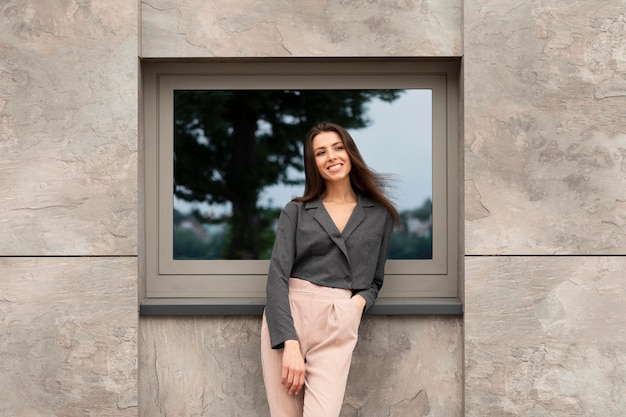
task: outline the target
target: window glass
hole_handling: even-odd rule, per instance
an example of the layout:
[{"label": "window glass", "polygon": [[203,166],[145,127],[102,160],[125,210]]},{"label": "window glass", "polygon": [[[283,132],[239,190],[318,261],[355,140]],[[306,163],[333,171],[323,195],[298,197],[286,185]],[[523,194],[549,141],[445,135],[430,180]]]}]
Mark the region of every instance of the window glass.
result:
[{"label": "window glass", "polygon": [[376,171],[389,176],[391,187],[388,191],[400,213],[402,221],[392,235],[389,259],[431,259],[433,251],[432,238],[432,184],[433,180],[432,159],[432,90],[426,89],[353,90],[174,90],[173,175],[173,255],[175,260],[261,260],[270,258],[278,215],[282,207],[294,197],[303,194],[302,142],[308,129],[317,121],[325,120],[341,124],[351,133],[368,165]]}]

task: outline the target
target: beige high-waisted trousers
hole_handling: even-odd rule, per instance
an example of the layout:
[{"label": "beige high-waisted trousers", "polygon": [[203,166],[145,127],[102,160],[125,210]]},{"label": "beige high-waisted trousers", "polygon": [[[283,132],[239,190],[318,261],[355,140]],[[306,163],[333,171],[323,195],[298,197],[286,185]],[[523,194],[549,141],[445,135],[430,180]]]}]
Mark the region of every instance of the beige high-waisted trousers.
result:
[{"label": "beige high-waisted trousers", "polygon": [[282,349],[272,349],[264,313],[261,334],[261,356],[264,380],[270,411],[272,417],[338,417],[342,406],[352,355],[358,336],[358,329],[361,319],[361,310],[351,299],[351,290],[322,287],[301,279],[289,278],[289,298],[292,315],[306,367],[304,389],[296,396],[288,394],[281,384],[282,364]]}]

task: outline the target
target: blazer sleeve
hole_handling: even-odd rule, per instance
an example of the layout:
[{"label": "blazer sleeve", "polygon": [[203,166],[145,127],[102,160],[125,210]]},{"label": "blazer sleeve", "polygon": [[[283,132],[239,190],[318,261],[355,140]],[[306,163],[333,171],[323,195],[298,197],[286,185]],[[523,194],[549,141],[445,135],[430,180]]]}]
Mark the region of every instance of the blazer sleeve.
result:
[{"label": "blazer sleeve", "polygon": [[356,293],[366,298],[366,306],[364,310],[364,313],[372,307],[383,284],[385,266],[388,254],[393,227],[393,219],[390,213],[386,211],[386,216],[384,229],[376,267],[370,288],[361,291]]},{"label": "blazer sleeve", "polygon": [[288,284],[296,253],[296,236],[298,213],[296,204],[290,202],[282,211],[279,217],[275,240],[271,258],[267,281],[266,293],[267,297],[265,312],[272,348],[276,349],[283,348],[285,340],[297,340],[297,335],[291,313],[288,295]]}]

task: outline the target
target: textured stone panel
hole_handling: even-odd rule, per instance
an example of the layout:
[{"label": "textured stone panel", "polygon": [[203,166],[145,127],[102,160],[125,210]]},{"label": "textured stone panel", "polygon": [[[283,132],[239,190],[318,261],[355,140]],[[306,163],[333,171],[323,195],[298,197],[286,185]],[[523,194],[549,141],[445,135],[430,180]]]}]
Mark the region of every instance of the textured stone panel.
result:
[{"label": "textured stone panel", "polygon": [[175,318],[153,317],[142,317],[140,331],[139,381],[140,415],[144,417],[187,416],[197,416],[204,415],[254,417],[268,415],[265,393],[261,374],[259,345],[260,341],[260,321],[258,317],[179,317]]},{"label": "textured stone panel", "polygon": [[0,258],[0,371],[0,390],[2,397],[0,404],[0,415],[29,417],[58,416],[102,416],[129,417],[137,415],[137,357],[136,336],[138,323],[136,277],[137,263],[135,258],[82,258]]},{"label": "textured stone panel", "polygon": [[382,317],[366,317],[360,328],[360,339],[354,355],[344,404],[341,415],[347,417],[459,417],[463,416],[462,401],[462,318],[421,316],[415,317],[396,316]]},{"label": "textured stone panel", "polygon": [[44,2],[34,0],[0,2],[0,172],[0,195],[3,201],[0,216],[0,255],[74,255],[137,254],[137,219],[138,27],[138,4],[132,1],[82,2],[67,0],[52,0]]},{"label": "textured stone panel", "polygon": [[626,254],[626,87],[626,28],[624,0],[572,1],[555,2],[504,0],[472,0],[464,3],[464,79],[466,211],[466,254]]},{"label": "textured stone panel", "polygon": [[302,0],[290,1],[276,0],[268,1],[252,0],[222,1],[188,0],[142,0],[142,57],[270,57],[379,56],[460,56],[462,43],[461,22],[462,9],[460,0],[382,1],[347,0]]},{"label": "textured stone panel", "polygon": [[468,259],[466,265],[465,346],[465,416],[470,417],[540,417],[544,416],[559,417],[582,416],[593,417],[626,416],[626,279],[626,257],[477,257]]},{"label": "textured stone panel", "polygon": [[[208,415],[252,417],[269,415],[262,378],[259,353],[260,333],[260,317],[142,317],[140,335],[140,415],[144,417]],[[361,327],[360,338],[354,357],[343,409],[342,416],[379,417],[403,417],[410,416],[449,417],[462,417],[462,337],[461,320],[457,318],[410,317],[366,317]]]}]

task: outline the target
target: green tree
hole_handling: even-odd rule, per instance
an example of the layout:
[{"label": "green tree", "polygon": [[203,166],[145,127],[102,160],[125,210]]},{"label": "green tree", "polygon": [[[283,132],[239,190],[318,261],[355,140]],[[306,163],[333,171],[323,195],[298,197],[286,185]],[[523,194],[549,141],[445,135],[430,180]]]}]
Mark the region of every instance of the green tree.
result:
[{"label": "green tree", "polygon": [[331,121],[352,129],[365,127],[368,123],[365,104],[375,98],[390,102],[399,97],[400,90],[245,90],[211,91],[192,90],[175,92],[174,194],[182,200],[221,204],[229,202],[232,206],[229,234],[223,256],[227,259],[254,259],[268,250],[268,239],[258,239],[270,225],[272,218],[260,215],[257,203],[261,190],[270,185],[300,183],[288,176],[289,167],[303,172],[301,149],[305,134],[312,125],[320,121]]},{"label": "green tree", "polygon": [[[401,223],[401,227],[395,229],[392,236],[389,252],[389,259],[432,259],[432,200],[429,198],[423,202],[422,206],[411,210],[406,210],[400,213]],[[422,223],[422,228],[428,226],[428,230],[421,230],[419,234],[411,233],[409,221],[416,219]]]}]

